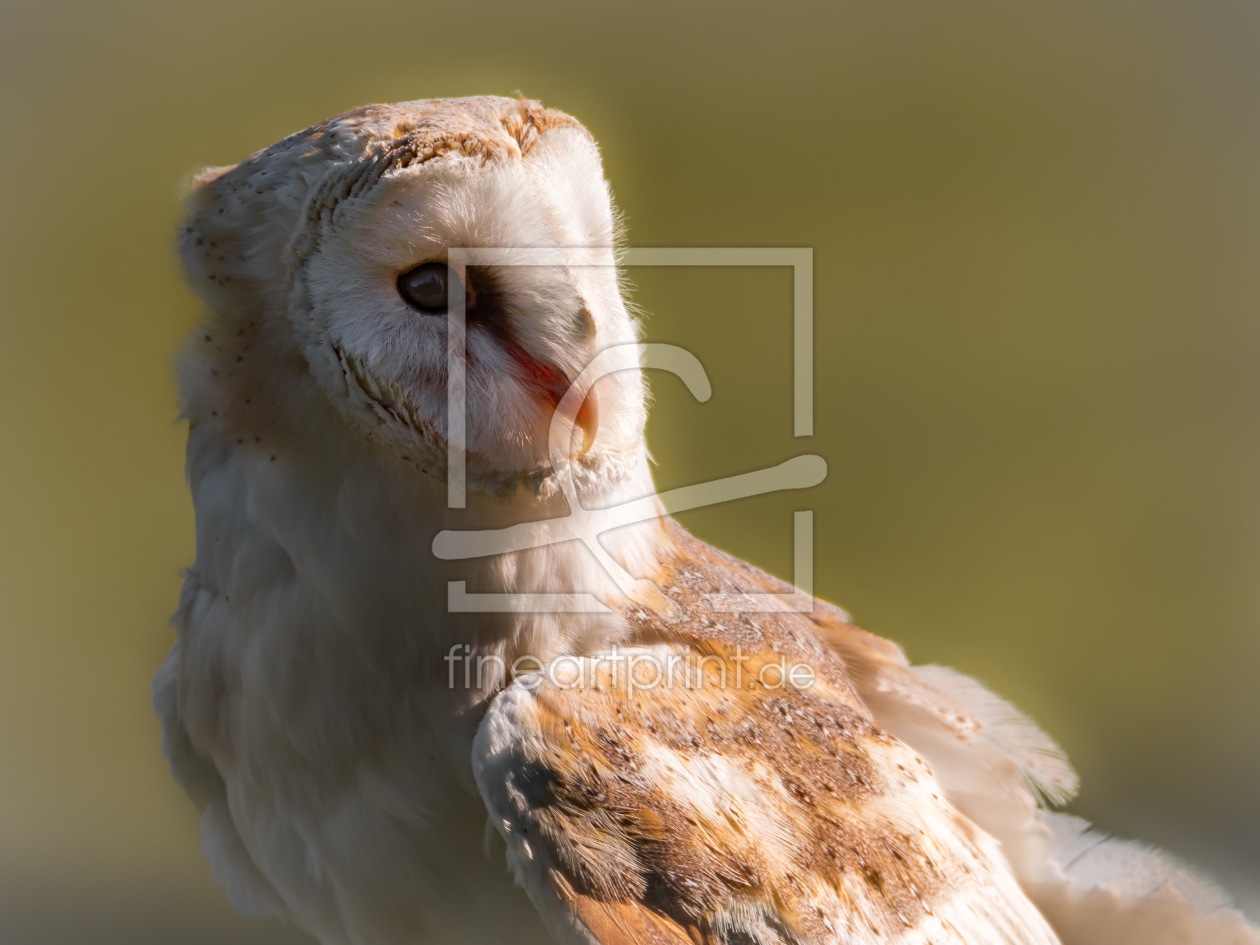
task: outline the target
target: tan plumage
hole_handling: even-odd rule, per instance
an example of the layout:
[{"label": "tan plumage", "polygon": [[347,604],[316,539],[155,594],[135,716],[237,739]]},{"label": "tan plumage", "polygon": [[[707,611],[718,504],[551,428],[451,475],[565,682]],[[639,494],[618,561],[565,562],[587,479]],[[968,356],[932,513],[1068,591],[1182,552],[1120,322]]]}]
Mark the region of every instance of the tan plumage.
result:
[{"label": "tan plumage", "polygon": [[[661,665],[678,655],[678,686],[635,689],[628,672],[602,666],[586,686],[565,689],[544,679],[533,693],[515,687],[495,700],[474,750],[479,785],[515,856],[518,873],[537,901],[551,894],[583,918],[600,903],[632,903],[651,915],[642,922],[675,922],[691,941],[718,942],[743,934],[765,942],[1054,942],[1053,933],[1019,890],[995,842],[949,805],[922,758],[883,731],[850,684],[842,660],[819,643],[816,626],[855,632],[834,609],[819,605],[815,615],[763,614],[731,618],[705,604],[705,594],[782,592],[787,589],[698,542],[671,524],[675,554],[657,580],[681,606],[679,617],[665,618],[641,609],[625,612],[637,640],[662,640],[651,653]],[[781,678],[780,661],[815,668],[818,681],[802,689]]]},{"label": "tan plumage", "polygon": [[[816,601],[811,612],[732,613],[713,609],[707,594],[786,593],[788,586],[695,540],[664,513],[606,532],[602,548],[652,592],[628,594],[579,542],[567,541],[460,562],[434,556],[434,537],[448,529],[485,530],[568,515],[547,439],[556,406],[583,430],[567,463],[585,508],[606,509],[653,492],[643,439],[644,387],[638,370],[605,376],[567,408],[563,391],[600,352],[638,341],[614,269],[615,220],[594,142],[577,121],[531,102],[485,98],[375,106],[349,112],[198,180],[180,242],[191,281],[209,307],[184,359],[189,475],[197,512],[197,553],[175,621],[180,637],[154,685],[172,770],[203,810],[203,838],[217,875],[244,911],[286,917],[327,943],[497,942],[856,943],[1254,943],[1260,938],[1205,885],[1158,855],[1120,844],[1094,845],[1075,823],[1038,808],[1071,796],[1076,780],[1057,748],[1025,718],[973,681],[938,667],[910,667],[896,646],[854,627],[838,609]],[[544,247],[569,258],[556,265],[471,267],[467,272],[467,509],[447,507],[446,319],[405,294],[399,277],[442,262],[449,247]],[[451,613],[446,593],[456,579],[485,594],[584,591],[608,605],[601,613]],[[681,685],[645,688],[607,668],[614,653],[671,666]],[[481,676],[481,662],[509,668],[528,656],[532,669]],[[781,679],[787,665],[809,668],[809,686]],[[449,654],[458,652],[470,676],[459,686]]]}]

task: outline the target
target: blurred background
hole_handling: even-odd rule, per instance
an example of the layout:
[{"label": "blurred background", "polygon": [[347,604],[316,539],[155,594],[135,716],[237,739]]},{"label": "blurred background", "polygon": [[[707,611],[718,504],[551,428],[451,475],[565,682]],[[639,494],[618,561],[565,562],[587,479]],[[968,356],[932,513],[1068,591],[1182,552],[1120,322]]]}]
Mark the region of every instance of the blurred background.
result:
[{"label": "blurred background", "polygon": [[367,102],[519,91],[579,116],[597,137],[634,246],[813,246],[816,269],[816,436],[791,437],[791,282],[788,270],[633,270],[649,339],[686,345],[706,364],[716,394],[699,406],[674,378],[658,377],[649,434],[663,488],[754,469],[805,451],[825,455],[831,474],[819,488],[695,512],[685,522],[716,544],[790,578],[792,509],[815,509],[817,590],[923,662],[944,662],[981,678],[1034,716],[1071,754],[1085,785],[1072,809],[1114,832],[1155,842],[1212,870],[1254,916],[1260,915],[1260,61],[1260,7],[1248,0],[955,1],[594,5],[549,3],[87,2],[5,0],[0,10],[0,490],[0,940],[15,943],[299,943],[299,933],[236,918],[200,854],[195,810],[168,776],[148,698],[151,677],[174,637],[166,623],[194,543],[171,367],[174,349],[198,316],[172,251],[180,181],[199,165],[229,163],[338,111]]}]

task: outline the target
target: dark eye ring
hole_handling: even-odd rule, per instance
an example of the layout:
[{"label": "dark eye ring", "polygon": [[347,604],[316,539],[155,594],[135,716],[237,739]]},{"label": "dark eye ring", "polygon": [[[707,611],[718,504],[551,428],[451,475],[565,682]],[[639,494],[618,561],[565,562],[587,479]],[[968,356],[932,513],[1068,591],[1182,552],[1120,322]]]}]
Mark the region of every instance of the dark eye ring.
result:
[{"label": "dark eye ring", "polygon": [[397,282],[398,290],[403,298],[409,305],[426,314],[437,315],[446,314],[449,305],[450,289],[460,287],[459,277],[443,262],[427,262],[399,275]]}]

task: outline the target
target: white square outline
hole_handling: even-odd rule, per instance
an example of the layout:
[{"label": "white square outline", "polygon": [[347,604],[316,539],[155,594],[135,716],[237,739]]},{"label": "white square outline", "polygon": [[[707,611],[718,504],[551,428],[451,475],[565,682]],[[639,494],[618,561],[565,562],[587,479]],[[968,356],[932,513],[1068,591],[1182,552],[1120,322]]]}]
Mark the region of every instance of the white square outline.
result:
[{"label": "white square outline", "polygon": [[[457,274],[447,316],[448,395],[447,476],[448,509],[466,508],[466,300],[462,290],[469,265],[663,267],[790,267],[793,274],[793,437],[813,436],[813,249],[809,247],[626,247],[615,251],[608,247],[448,247],[447,264]],[[719,612],[810,612],[813,608],[813,510],[794,511],[794,547],[793,590],[786,594],[712,594],[705,597]],[[448,613],[503,612],[612,613],[611,609],[589,593],[525,594],[469,594],[464,581],[449,581],[448,586]],[[691,494],[692,486],[657,495],[668,512],[676,513],[699,504],[668,500]],[[758,476],[754,473],[721,481],[732,482]],[[444,532],[434,544],[436,554],[441,537],[459,533]],[[759,489],[751,494],[777,489]]]}]

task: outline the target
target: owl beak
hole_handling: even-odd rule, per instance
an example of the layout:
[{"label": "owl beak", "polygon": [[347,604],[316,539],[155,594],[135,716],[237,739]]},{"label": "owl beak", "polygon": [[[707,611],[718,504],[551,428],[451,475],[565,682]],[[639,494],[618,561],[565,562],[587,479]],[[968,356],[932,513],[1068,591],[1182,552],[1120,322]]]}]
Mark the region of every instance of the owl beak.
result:
[{"label": "owl beak", "polygon": [[594,385],[588,391],[574,413],[573,404],[576,398],[570,389],[571,384],[562,371],[552,365],[540,362],[522,348],[515,346],[512,350],[513,356],[539,390],[541,401],[547,409],[560,412],[570,421],[582,429],[583,437],[580,455],[585,455],[594,445],[599,427],[599,401]]},{"label": "owl beak", "polygon": [[581,454],[585,455],[591,448],[595,441],[599,423],[599,404],[598,395],[593,385],[592,386],[577,413],[575,422],[583,429],[583,439]]},{"label": "owl beak", "polygon": [[554,394],[545,398],[544,402],[560,413],[571,422],[582,429],[583,437],[579,455],[585,455],[592,447],[597,436],[599,421],[599,401],[593,385],[574,413],[573,404],[576,398],[568,388],[558,396]]}]

